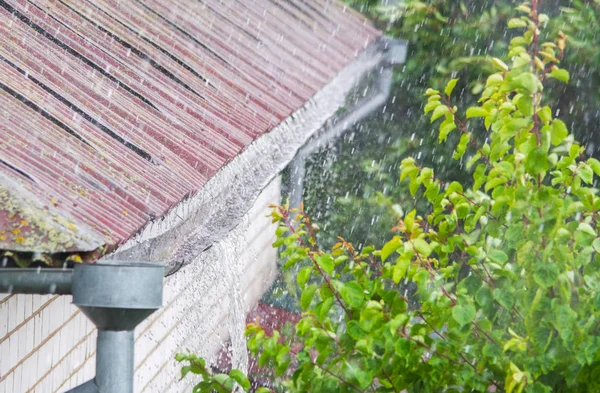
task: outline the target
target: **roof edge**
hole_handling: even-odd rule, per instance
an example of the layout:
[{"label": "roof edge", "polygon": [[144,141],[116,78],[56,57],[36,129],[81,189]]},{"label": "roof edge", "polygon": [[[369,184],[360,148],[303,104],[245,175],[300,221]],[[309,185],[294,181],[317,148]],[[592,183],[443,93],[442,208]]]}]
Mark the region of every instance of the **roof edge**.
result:
[{"label": "roof edge", "polygon": [[260,193],[289,163],[304,144],[335,115],[336,111],[345,104],[347,95],[366,73],[378,66],[384,58],[384,49],[378,39],[365,48],[357,57],[302,107],[273,129],[258,138],[210,179],[199,192],[181,201],[162,217],[149,223],[104,259],[133,260],[164,263],[171,267],[180,267],[195,261],[202,252],[224,237],[239,224],[252,206]]}]

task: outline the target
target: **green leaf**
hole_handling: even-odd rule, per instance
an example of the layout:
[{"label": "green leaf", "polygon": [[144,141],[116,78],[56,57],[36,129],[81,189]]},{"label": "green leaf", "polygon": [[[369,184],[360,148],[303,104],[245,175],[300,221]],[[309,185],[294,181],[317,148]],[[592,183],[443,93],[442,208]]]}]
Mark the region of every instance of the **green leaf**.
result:
[{"label": "green leaf", "polygon": [[470,141],[470,134],[463,134],[460,139],[459,143],[456,148],[456,150],[453,155],[453,159],[458,160],[463,156],[466,151],[467,146]]},{"label": "green leaf", "polygon": [[556,323],[558,330],[562,330],[570,328],[570,327],[577,318],[577,313],[568,305],[559,305],[556,310]]},{"label": "green leaf", "polygon": [[485,357],[492,358],[492,359],[499,358],[503,353],[502,348],[498,345],[491,343],[486,343],[482,349],[482,353]]},{"label": "green leaf", "polygon": [[300,287],[304,287],[304,286],[310,277],[313,270],[313,266],[309,266],[301,269],[298,273],[297,278],[297,282]]},{"label": "green leaf", "polygon": [[404,257],[405,256],[400,256],[397,261],[393,268],[392,277],[393,280],[395,284],[398,284],[402,278],[404,278],[407,269],[410,265],[411,261],[410,258]]},{"label": "green leaf", "polygon": [[438,101],[430,101],[424,108],[424,113],[426,114],[432,111],[442,104]]},{"label": "green leaf", "polygon": [[550,107],[546,106],[545,106],[538,111],[538,115],[541,120],[545,122],[548,122],[552,120],[552,113]]},{"label": "green leaf", "polygon": [[525,168],[527,172],[531,175],[536,175],[547,170],[549,167],[548,156],[546,151],[542,148],[536,148],[526,156],[525,163]]},{"label": "green leaf", "polygon": [[520,98],[517,100],[516,104],[519,110],[523,115],[527,116],[531,116],[533,113],[533,100],[531,96],[527,95],[520,95]]},{"label": "green leaf", "polygon": [[245,374],[240,371],[241,370],[234,369],[230,371],[229,376],[232,378],[246,391],[250,390],[251,386],[249,381]]},{"label": "green leaf", "polygon": [[217,374],[213,375],[214,382],[215,381],[221,386],[217,387],[221,390],[224,389],[221,387],[225,387],[226,391],[230,391],[233,387],[233,382],[235,381],[226,374]]},{"label": "green leaf", "polygon": [[458,304],[452,308],[452,318],[462,326],[466,325],[474,320],[476,314],[476,310],[474,306],[470,304],[462,305]]},{"label": "green leaf", "polygon": [[508,258],[507,254],[500,250],[494,249],[495,250],[491,250],[488,254],[488,257],[494,262],[504,265],[508,260]]},{"label": "green leaf", "polygon": [[445,141],[450,132],[456,129],[456,125],[453,120],[449,122],[444,122],[440,127],[439,137],[439,141]]},{"label": "green leaf", "polygon": [[600,238],[597,238],[593,241],[592,246],[596,252],[600,252]]},{"label": "green leaf", "polygon": [[496,301],[502,306],[508,310],[510,310],[514,304],[515,298],[514,293],[508,289],[504,288],[496,288],[493,292],[493,296]]},{"label": "green leaf", "polygon": [[583,162],[579,164],[578,173],[581,178],[584,182],[588,184],[592,184],[593,180],[593,176],[594,172],[590,166]]},{"label": "green leaf", "polygon": [[558,119],[554,119],[552,122],[551,135],[551,141],[554,146],[556,146],[562,143],[568,135],[568,131],[566,126],[564,122]]},{"label": "green leaf", "polygon": [[353,364],[348,362],[346,364],[348,372],[350,379],[355,379],[358,383],[361,389],[365,389],[370,386],[374,378],[370,374],[363,370],[359,367]]},{"label": "green leaf", "polygon": [[458,79],[451,79],[447,84],[445,88],[445,94],[448,96],[450,96],[458,81]]},{"label": "green leaf", "polygon": [[513,79],[513,85],[517,88],[521,88],[525,90],[530,93],[534,93],[538,91],[540,83],[536,75],[529,72],[525,72]]},{"label": "green leaf", "polygon": [[466,165],[466,168],[469,169],[481,158],[481,154],[480,153],[476,153],[470,158]]},{"label": "green leaf", "polygon": [[315,259],[318,265],[327,273],[331,275],[333,273],[334,269],[334,262],[332,256],[329,254],[324,254],[322,255],[315,255]]},{"label": "green leaf", "polygon": [[522,28],[527,27],[527,23],[523,20],[518,18],[513,18],[508,21],[507,26],[509,28]]},{"label": "green leaf", "polygon": [[271,390],[269,388],[262,387],[258,388],[255,392],[256,393],[271,393]]},{"label": "green leaf", "polygon": [[535,282],[542,288],[548,288],[554,286],[557,282],[560,271],[557,265],[549,262],[539,262],[535,264],[534,278]]},{"label": "green leaf", "polygon": [[583,222],[578,225],[578,230],[579,230],[593,237],[595,237],[597,236],[596,232],[592,226],[584,222]]},{"label": "green leaf", "polygon": [[355,320],[353,319],[349,321],[348,320],[346,332],[355,340],[357,340],[357,341],[366,337],[368,333],[363,330],[360,328],[360,324]]},{"label": "green leaf", "polygon": [[592,169],[597,176],[600,176],[600,161],[594,158],[589,158],[587,161],[587,163]]},{"label": "green leaf", "polygon": [[394,349],[397,355],[403,357],[411,353],[411,343],[409,340],[402,338],[398,338],[394,344]]},{"label": "green leaf", "polygon": [[466,112],[466,116],[468,120],[470,118],[481,117],[485,117],[489,115],[489,113],[486,109],[479,107],[469,107]]},{"label": "green leaf", "polygon": [[311,284],[303,290],[300,301],[300,304],[303,310],[306,310],[310,305],[313,299],[315,293],[317,289],[317,285],[315,284]]},{"label": "green leaf", "polygon": [[185,378],[186,375],[191,371],[192,367],[190,366],[185,366],[181,368],[181,373],[180,380]]},{"label": "green leaf", "polygon": [[501,85],[504,80],[504,79],[501,73],[496,73],[489,76],[486,82],[486,86],[496,86]]},{"label": "green leaf", "polygon": [[477,275],[473,274],[468,276],[459,282],[457,286],[457,293],[464,291],[470,296],[474,296],[482,286],[482,280]]},{"label": "green leaf", "polygon": [[493,299],[492,293],[489,287],[487,286],[482,286],[477,292],[475,296],[475,299],[480,306],[485,307],[492,303]]},{"label": "green leaf", "polygon": [[430,255],[431,253],[431,249],[430,245],[422,238],[418,238],[413,240],[414,248],[421,254],[426,257]]},{"label": "green leaf", "polygon": [[409,186],[409,190],[412,196],[414,197],[420,186],[422,182],[420,178],[418,178],[414,177],[416,178],[411,178]]},{"label": "green leaf", "polygon": [[492,65],[498,69],[502,71],[508,71],[509,68],[508,67],[503,61],[497,58],[493,58],[492,61]]},{"label": "green leaf", "polygon": [[437,107],[436,107],[432,115],[430,120],[431,122],[432,123],[439,118],[451,112],[447,105],[441,105]]},{"label": "green leaf", "polygon": [[457,215],[459,219],[464,219],[467,215],[470,212],[471,208],[470,204],[466,203],[461,203],[457,204],[455,208]]},{"label": "green leaf", "polygon": [[463,193],[463,187],[459,182],[453,181],[448,186],[446,190],[446,195],[450,195],[455,192],[458,192]]},{"label": "green leaf", "polygon": [[341,288],[340,293],[342,298],[350,307],[355,308],[359,308],[363,305],[364,297],[364,290],[358,282],[354,281],[349,281]]},{"label": "green leaf", "polygon": [[400,237],[398,236],[394,236],[393,238],[384,245],[381,251],[381,259],[384,263],[390,255],[403,245],[403,243]]},{"label": "green leaf", "polygon": [[508,119],[505,123],[504,125],[508,131],[513,132],[513,133],[526,127],[530,124],[530,120],[529,119],[519,118],[515,118],[511,119]]},{"label": "green leaf", "polygon": [[557,67],[554,67],[549,75],[549,76],[565,83],[568,83],[570,78],[569,72],[567,70],[561,69]]}]

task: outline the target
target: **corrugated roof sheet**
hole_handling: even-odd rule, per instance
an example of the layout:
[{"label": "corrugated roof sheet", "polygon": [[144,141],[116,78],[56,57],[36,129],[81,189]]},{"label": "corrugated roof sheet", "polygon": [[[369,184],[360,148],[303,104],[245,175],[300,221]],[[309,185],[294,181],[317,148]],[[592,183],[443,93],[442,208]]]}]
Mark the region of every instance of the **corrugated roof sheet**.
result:
[{"label": "corrugated roof sheet", "polygon": [[327,0],[79,0],[0,0],[0,249],[43,252],[88,251],[105,245],[110,249],[128,239],[153,218],[158,217],[196,190],[255,139],[274,127],[302,105],[380,34],[359,15],[339,2]]}]

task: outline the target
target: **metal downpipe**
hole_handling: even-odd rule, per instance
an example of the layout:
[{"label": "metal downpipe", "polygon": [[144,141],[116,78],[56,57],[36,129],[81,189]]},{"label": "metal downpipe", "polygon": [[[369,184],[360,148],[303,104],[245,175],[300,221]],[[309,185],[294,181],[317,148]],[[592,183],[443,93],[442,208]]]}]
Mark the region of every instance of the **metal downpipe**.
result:
[{"label": "metal downpipe", "polygon": [[101,393],[133,393],[134,381],[134,331],[112,331],[98,330],[97,342],[96,373],[95,381]]}]

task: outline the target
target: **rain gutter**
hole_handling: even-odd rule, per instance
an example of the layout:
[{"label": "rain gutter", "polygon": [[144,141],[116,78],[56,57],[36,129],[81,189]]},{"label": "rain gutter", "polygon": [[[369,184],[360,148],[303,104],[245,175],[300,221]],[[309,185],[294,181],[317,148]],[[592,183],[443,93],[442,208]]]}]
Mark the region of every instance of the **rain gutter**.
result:
[{"label": "rain gutter", "polygon": [[301,203],[304,189],[304,180],[306,173],[306,159],[315,152],[325,146],[330,145],[349,129],[379,109],[388,101],[393,81],[393,66],[405,63],[408,43],[407,41],[384,37],[379,44],[383,46],[383,56],[378,65],[378,69],[374,83],[375,91],[355,104],[348,113],[333,125],[314,135],[298,152],[290,164],[290,207],[299,207]]},{"label": "rain gutter", "polygon": [[164,266],[150,263],[126,263],[114,261],[110,263],[78,264],[72,269],[57,270],[34,268],[0,268],[0,293],[27,294],[72,294],[74,304],[97,326],[96,366],[96,374],[95,378],[72,389],[67,393],[134,393],[134,328],[162,305]]}]

